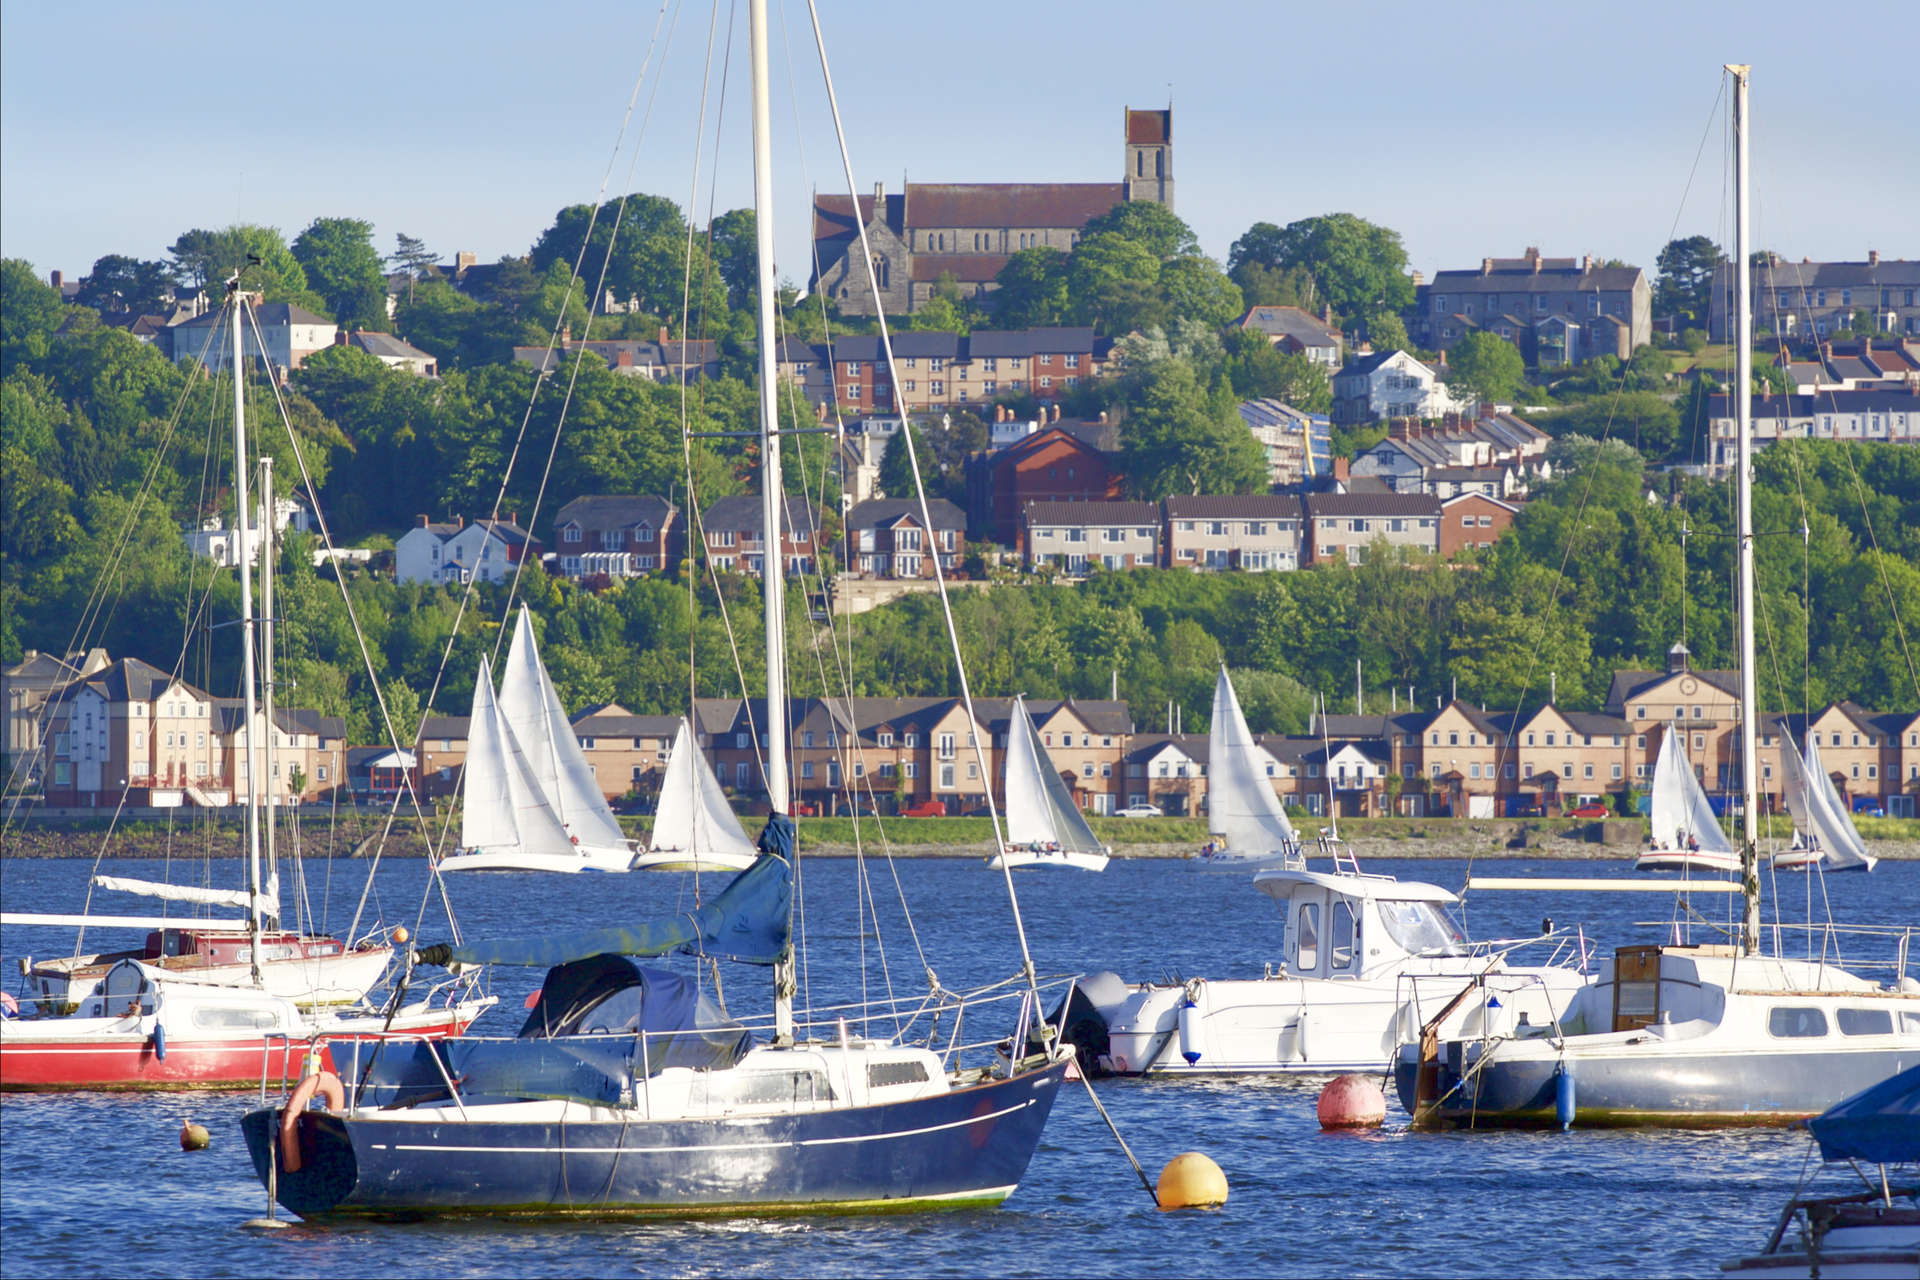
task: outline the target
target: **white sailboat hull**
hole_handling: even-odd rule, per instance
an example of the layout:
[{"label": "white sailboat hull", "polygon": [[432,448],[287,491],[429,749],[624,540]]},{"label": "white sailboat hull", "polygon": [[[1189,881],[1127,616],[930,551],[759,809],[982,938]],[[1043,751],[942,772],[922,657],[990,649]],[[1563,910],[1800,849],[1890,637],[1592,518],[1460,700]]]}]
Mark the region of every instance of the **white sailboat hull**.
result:
[{"label": "white sailboat hull", "polygon": [[1707,850],[1671,849],[1653,849],[1643,853],[1636,859],[1635,870],[1639,872],[1686,872],[1720,874],[1738,874],[1741,869],[1741,858],[1737,853]]},{"label": "white sailboat hull", "polygon": [[712,851],[648,850],[635,855],[630,866],[634,870],[693,872],[732,872],[744,870],[753,864],[753,856]]},{"label": "white sailboat hull", "polygon": [[441,860],[438,869],[444,873],[459,871],[522,871],[572,873],[594,871],[612,873],[629,871],[635,858],[630,849],[583,846],[571,853],[545,853],[519,849],[493,850],[464,850]]},{"label": "white sailboat hull", "polygon": [[1009,849],[1005,853],[993,855],[988,864],[993,869],[1015,869],[1047,867],[1097,872],[1104,870],[1111,856],[1104,852],[1089,852],[1061,850]]},{"label": "white sailboat hull", "polygon": [[[249,963],[207,965],[178,962],[172,968],[166,958],[146,961],[151,978],[164,985],[246,988],[306,1006],[351,1004],[362,999],[383,977],[393,954],[391,947],[380,946],[325,956],[261,961],[261,984],[256,988]],[[31,994],[50,1007],[78,1003],[95,996],[114,959],[103,955],[89,955],[36,962],[26,975]]]}]

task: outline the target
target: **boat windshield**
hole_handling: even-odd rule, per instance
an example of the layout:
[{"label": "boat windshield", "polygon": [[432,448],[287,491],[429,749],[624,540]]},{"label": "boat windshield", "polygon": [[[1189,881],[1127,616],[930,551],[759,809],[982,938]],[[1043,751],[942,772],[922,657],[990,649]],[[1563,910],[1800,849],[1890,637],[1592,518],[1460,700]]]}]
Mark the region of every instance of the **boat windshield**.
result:
[{"label": "boat windshield", "polygon": [[1465,936],[1459,925],[1445,908],[1425,901],[1377,900],[1376,904],[1388,934],[1405,952],[1416,955],[1437,954],[1465,954]]}]

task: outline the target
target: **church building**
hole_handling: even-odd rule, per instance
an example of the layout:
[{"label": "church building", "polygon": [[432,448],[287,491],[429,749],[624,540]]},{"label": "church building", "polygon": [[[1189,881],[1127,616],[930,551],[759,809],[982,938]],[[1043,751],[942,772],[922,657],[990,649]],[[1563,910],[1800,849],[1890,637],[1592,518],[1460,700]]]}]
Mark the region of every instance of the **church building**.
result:
[{"label": "church building", "polygon": [[859,261],[859,225],[864,222],[880,295],[889,313],[906,314],[923,306],[943,276],[951,275],[964,298],[990,290],[1011,254],[1027,248],[1048,247],[1071,253],[1084,224],[1125,201],[1150,201],[1174,208],[1174,182],[1171,158],[1171,110],[1127,110],[1124,114],[1124,164],[1120,181],[1104,183],[906,183],[899,194],[888,194],[881,183],[856,202],[846,195],[815,195],[813,225],[816,272],[810,288],[824,291],[845,314],[873,315],[867,272]]}]

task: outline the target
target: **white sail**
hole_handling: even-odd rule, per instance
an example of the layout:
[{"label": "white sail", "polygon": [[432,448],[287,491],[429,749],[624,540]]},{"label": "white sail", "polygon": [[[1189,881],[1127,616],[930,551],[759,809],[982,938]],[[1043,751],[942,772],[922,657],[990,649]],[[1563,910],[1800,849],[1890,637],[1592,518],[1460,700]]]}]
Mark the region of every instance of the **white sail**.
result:
[{"label": "white sail", "polygon": [[539,657],[527,608],[521,606],[499,696],[500,713],[525,756],[532,777],[566,831],[584,846],[624,848],[626,841],[583,755],[576,736]]},{"label": "white sail", "polygon": [[[1795,760],[1786,767],[1790,778],[1796,765],[1804,771],[1801,781],[1804,809],[1793,808],[1793,791],[1787,793],[1788,804],[1810,838],[1816,838],[1827,865],[1837,870],[1872,869],[1878,862],[1868,852],[1847,811],[1846,806],[1821,762],[1815,735],[1809,733],[1804,761]],[[1789,758],[1795,755],[1792,742],[1784,742]]]},{"label": "white sail", "polygon": [[489,665],[483,655],[477,676],[469,732],[469,750],[463,780],[462,847],[471,850],[507,850],[539,854],[575,854],[575,846],[542,792],[495,700]]},{"label": "white sail", "polygon": [[[104,889],[138,894],[163,899],[246,909],[250,904],[247,891],[202,888],[107,875],[97,875],[92,878],[94,884]],[[263,895],[261,910],[264,915],[277,915],[280,910],[276,892],[269,896]]]},{"label": "white sail", "polygon": [[1260,856],[1293,845],[1296,836],[1270,780],[1259,763],[1259,754],[1224,666],[1217,677],[1209,739],[1209,772],[1208,799],[1210,832],[1224,841],[1230,854]]},{"label": "white sail", "polygon": [[1007,838],[1011,845],[1056,845],[1069,852],[1099,852],[1103,849],[1035,732],[1022,697],[1016,696],[1010,713],[1006,773]]},{"label": "white sail", "polygon": [[1705,792],[1693,773],[1677,730],[1669,730],[1664,737],[1657,757],[1651,799],[1652,836],[1656,848],[1689,849],[1689,839],[1697,840],[1700,852],[1714,854],[1732,854],[1731,842],[1719,825]]},{"label": "white sail", "polygon": [[662,785],[649,845],[653,852],[682,852],[700,855],[723,855],[753,861],[756,851],[729,804],[719,782],[694,740],[687,720],[682,718],[676,731]]}]

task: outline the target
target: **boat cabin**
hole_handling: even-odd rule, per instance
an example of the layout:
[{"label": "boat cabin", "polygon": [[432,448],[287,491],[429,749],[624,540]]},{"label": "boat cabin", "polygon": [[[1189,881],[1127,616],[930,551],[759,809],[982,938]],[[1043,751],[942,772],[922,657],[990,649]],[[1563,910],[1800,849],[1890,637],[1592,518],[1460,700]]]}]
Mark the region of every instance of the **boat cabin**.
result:
[{"label": "boat cabin", "polygon": [[1268,869],[1255,875],[1254,885],[1275,900],[1282,914],[1284,970],[1290,977],[1355,978],[1410,957],[1465,954],[1466,936],[1447,908],[1459,900],[1454,893],[1422,882],[1400,882],[1391,877],[1347,872],[1324,873],[1295,869]]},{"label": "boat cabin", "polygon": [[[249,963],[249,939],[245,933],[196,929],[166,929],[148,933],[142,959],[172,961],[170,968],[196,964],[208,966]],[[327,937],[304,937],[296,932],[276,931],[261,934],[261,959],[266,960],[307,959],[338,955],[345,949],[339,940]]]}]

